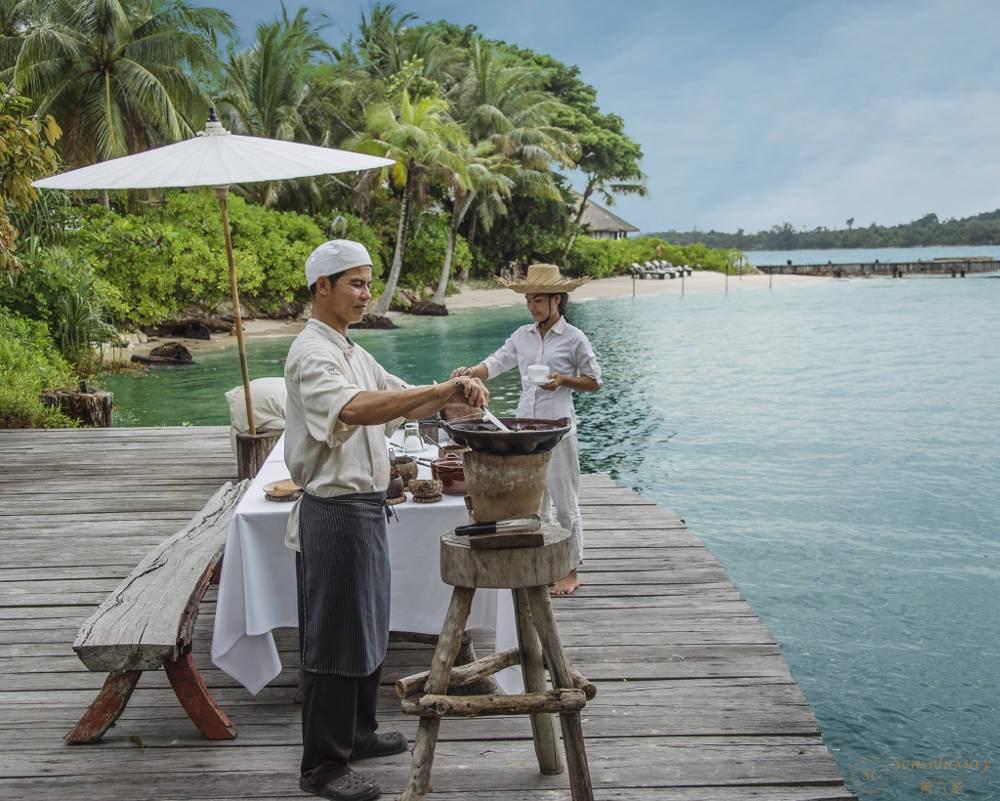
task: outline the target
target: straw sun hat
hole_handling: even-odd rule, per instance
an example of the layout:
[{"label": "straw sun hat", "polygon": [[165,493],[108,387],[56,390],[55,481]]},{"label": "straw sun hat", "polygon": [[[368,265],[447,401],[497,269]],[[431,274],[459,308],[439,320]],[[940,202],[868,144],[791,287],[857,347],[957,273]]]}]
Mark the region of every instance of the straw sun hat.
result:
[{"label": "straw sun hat", "polygon": [[500,277],[499,282],[504,286],[520,294],[534,294],[569,293],[590,279],[586,278],[573,279],[562,276],[558,265],[538,263],[528,266],[527,276],[524,280],[509,281]]}]

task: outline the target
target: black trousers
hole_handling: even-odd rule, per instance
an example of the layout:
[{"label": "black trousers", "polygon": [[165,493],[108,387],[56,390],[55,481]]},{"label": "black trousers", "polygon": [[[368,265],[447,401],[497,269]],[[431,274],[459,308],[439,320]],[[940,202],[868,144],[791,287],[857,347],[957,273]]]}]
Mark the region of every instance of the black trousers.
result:
[{"label": "black trousers", "polygon": [[365,746],[375,735],[377,727],[376,714],[378,688],[382,665],[367,677],[347,677],[336,674],[326,674],[302,671],[302,710],[303,754],[300,773],[316,786],[322,786],[346,772],[348,763],[354,750]]},{"label": "black trousers", "polygon": [[[378,689],[382,668],[380,664],[375,671],[367,676],[354,677],[331,673],[318,673],[303,669],[300,674],[302,685],[302,719],[303,753],[300,773],[314,785],[320,787],[345,773],[353,751],[364,746],[373,738],[378,727],[376,718]],[[301,554],[297,554],[299,631],[300,656],[304,657],[302,622],[305,618],[304,577]]]}]

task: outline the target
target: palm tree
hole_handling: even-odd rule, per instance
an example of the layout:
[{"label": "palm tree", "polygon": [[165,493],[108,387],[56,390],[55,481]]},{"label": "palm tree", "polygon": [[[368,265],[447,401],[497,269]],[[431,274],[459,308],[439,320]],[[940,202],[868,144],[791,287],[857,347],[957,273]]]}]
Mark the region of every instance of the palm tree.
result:
[{"label": "palm tree", "polygon": [[[292,19],[283,4],[278,21],[257,25],[255,44],[243,52],[230,52],[224,92],[219,98],[220,107],[231,129],[241,134],[287,140],[308,138],[300,109],[309,91],[308,68],[315,55],[332,55],[333,49],[321,37],[320,33],[325,23],[315,24],[306,19],[307,9],[301,8]],[[269,183],[251,188],[246,192],[268,206],[275,205],[281,184]],[[298,190],[314,191],[316,187],[308,182],[301,182]],[[283,187],[293,193],[292,182]]]},{"label": "palm tree", "polygon": [[576,140],[569,132],[553,123],[553,117],[566,110],[564,105],[551,94],[541,89],[539,73],[514,62],[491,45],[478,38],[473,40],[463,77],[450,92],[456,119],[460,121],[474,143],[489,141],[497,152],[531,169],[547,170],[552,163],[571,166],[578,151]]},{"label": "palm tree", "polygon": [[0,85],[9,83],[12,71],[23,42],[25,33],[41,12],[38,0],[0,0]]},{"label": "palm tree", "polygon": [[491,143],[483,142],[478,145],[462,142],[456,149],[456,154],[463,168],[462,172],[453,172],[449,177],[452,200],[452,211],[445,256],[438,283],[431,302],[443,305],[452,266],[458,232],[476,198],[481,196],[486,199],[480,203],[481,216],[484,220],[484,227],[487,231],[497,215],[506,213],[506,202],[510,197],[520,170],[516,163],[495,152]]},{"label": "palm tree", "polygon": [[373,310],[374,316],[385,316],[397,286],[402,266],[410,217],[413,209],[424,202],[431,182],[446,175],[462,175],[464,171],[462,164],[449,149],[462,139],[462,131],[447,115],[448,103],[438,98],[423,98],[415,103],[411,102],[408,92],[403,89],[398,113],[387,103],[377,104],[369,114],[366,122],[367,132],[348,141],[347,146],[353,149],[393,159],[397,162],[390,170],[391,183],[400,191],[400,210],[392,265],[384,290]]},{"label": "palm tree", "polygon": [[[577,141],[569,132],[553,123],[554,117],[567,111],[561,102],[541,88],[542,75],[518,63],[478,37],[472,42],[464,75],[450,93],[457,116],[473,143],[487,143],[512,165],[503,173],[515,181],[514,191],[538,199],[562,199],[549,167],[554,164],[566,166],[572,164],[578,153]],[[471,245],[479,226],[488,231],[496,217],[505,213],[510,194],[503,195],[493,191],[480,191],[473,197],[469,236]],[[468,269],[462,273],[462,280],[468,280]]]},{"label": "palm tree", "polygon": [[369,73],[375,76],[387,78],[399,72],[407,59],[403,43],[408,23],[416,21],[417,16],[411,12],[396,16],[396,7],[392,4],[375,3],[368,15],[362,12],[360,28],[360,37],[357,46],[361,59]]},{"label": "palm tree", "polygon": [[36,5],[38,11],[26,29],[12,71],[15,88],[35,100],[39,114],[53,114],[64,127],[63,153],[65,162],[75,165],[113,158],[192,135],[203,119],[208,106],[191,72],[216,67],[216,37],[234,30],[228,15],[218,9],[191,6],[180,0],[165,3],[154,0],[52,0]]},{"label": "palm tree", "polygon": [[340,50],[337,59],[342,62],[353,61],[368,78],[380,81],[387,94],[393,95],[401,88],[407,88],[412,100],[437,95],[441,87],[454,84],[462,67],[463,53],[459,48],[445,43],[435,31],[423,26],[409,27],[417,18],[415,14],[409,13],[398,14],[394,4],[375,3],[369,15],[362,14],[359,38],[354,46],[355,52]]}]

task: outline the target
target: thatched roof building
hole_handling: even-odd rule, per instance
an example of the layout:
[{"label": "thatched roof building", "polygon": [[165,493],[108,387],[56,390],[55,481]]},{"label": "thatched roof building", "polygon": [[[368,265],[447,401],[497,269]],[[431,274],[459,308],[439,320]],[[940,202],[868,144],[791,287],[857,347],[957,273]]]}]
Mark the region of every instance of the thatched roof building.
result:
[{"label": "thatched roof building", "polygon": [[[631,233],[637,232],[639,229],[593,201],[588,200],[581,219],[581,224],[586,230],[587,235],[595,239],[624,239]],[[578,203],[582,199],[582,195],[574,193]]]}]

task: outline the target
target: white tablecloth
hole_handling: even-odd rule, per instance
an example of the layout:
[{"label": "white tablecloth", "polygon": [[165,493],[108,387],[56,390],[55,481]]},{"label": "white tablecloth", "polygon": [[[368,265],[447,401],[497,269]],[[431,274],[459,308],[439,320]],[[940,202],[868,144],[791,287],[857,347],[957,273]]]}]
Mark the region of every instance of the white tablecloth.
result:
[{"label": "white tablecloth", "polygon": [[[212,662],[255,695],[280,673],[282,667],[272,633],[275,628],[298,626],[294,553],[284,546],[284,535],[290,504],[265,501],[262,486],[290,476],[283,460],[283,437],[237,506],[228,536],[219,589],[212,645]],[[437,504],[415,504],[411,500],[393,507],[399,519],[389,522],[388,533],[392,579],[390,626],[393,631],[440,634],[453,589],[440,580],[439,538],[446,531],[469,522],[463,498],[446,495]],[[511,592],[483,589],[476,592],[467,628],[495,630],[497,651],[517,647],[516,626]],[[509,668],[496,675],[499,685],[510,694],[524,691],[519,668]],[[436,449],[430,447],[416,456],[434,458]],[[430,468],[420,467],[420,477],[430,477]]]}]

